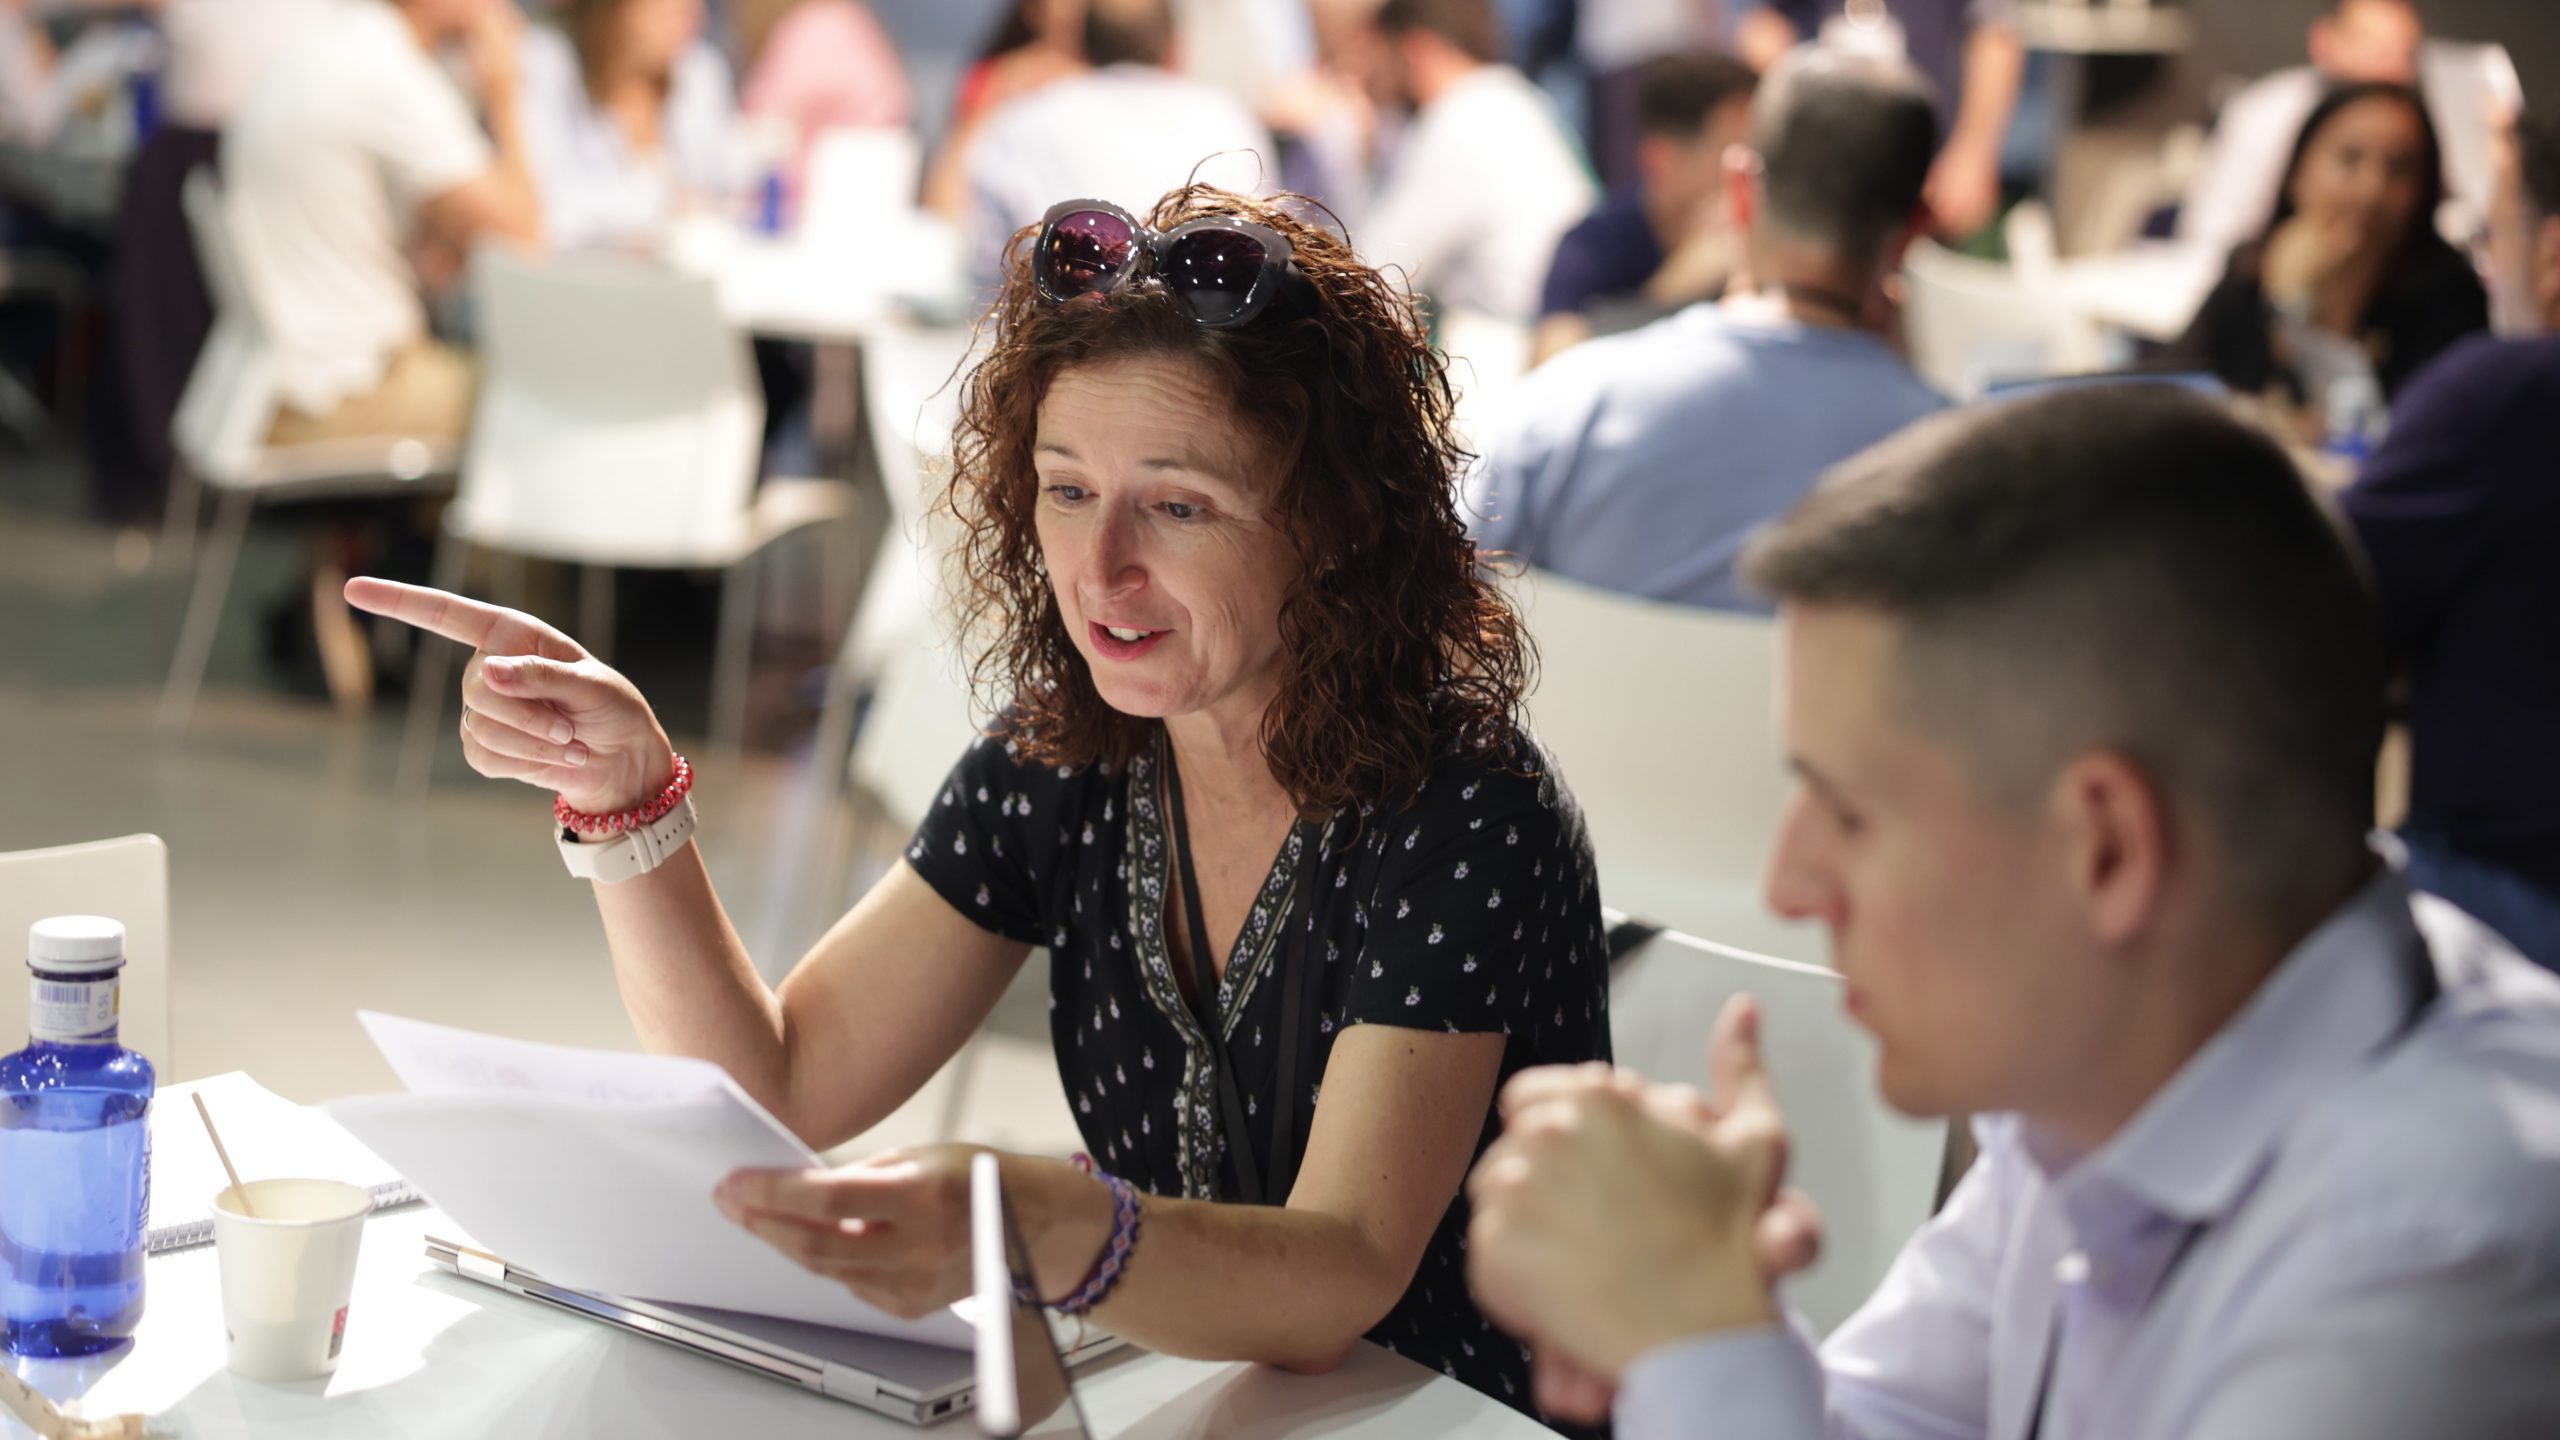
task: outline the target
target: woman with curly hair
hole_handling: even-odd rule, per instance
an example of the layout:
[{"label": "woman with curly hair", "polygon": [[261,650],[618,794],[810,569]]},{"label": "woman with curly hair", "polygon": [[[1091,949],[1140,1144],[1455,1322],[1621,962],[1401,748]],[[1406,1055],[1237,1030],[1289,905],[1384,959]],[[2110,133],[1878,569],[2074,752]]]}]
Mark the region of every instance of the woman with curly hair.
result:
[{"label": "woman with curly hair", "polygon": [[[814,1148],[856,1137],[909,1097],[969,1037],[1034,945],[1049,948],[1055,1051],[1090,1161],[1001,1157],[1042,1294],[1155,1351],[1321,1371],[1364,1336],[1524,1409],[1531,1405],[1527,1353],[1478,1314],[1464,1283],[1462,1177],[1497,1129],[1496,1088],[1519,1068],[1608,1056],[1604,938],[1589,846],[1571,798],[1517,720],[1529,649],[1514,611],[1483,575],[1454,506],[1451,389],[1407,299],[1337,238],[1279,205],[1196,186],[1168,196],[1145,223],[1103,202],[1069,201],[1012,242],[988,354],[967,378],[947,503],[961,530],[953,568],[980,685],[1006,708],[958,763],[899,864],[770,992],[724,917],[695,849],[653,799],[686,772],[632,685],[537,620],[429,591],[358,580],[349,599],[477,646],[464,680],[466,753],[479,771],[557,791],[571,852],[621,845],[633,858],[583,867],[633,878],[595,886],[625,1001],[649,1048],[713,1059]],[[931,1146],[824,1171],[740,1173],[721,1189],[723,1211],[797,1260],[895,1313],[920,1314],[969,1290],[965,1146]],[[638,839],[574,835],[634,820]]]}]

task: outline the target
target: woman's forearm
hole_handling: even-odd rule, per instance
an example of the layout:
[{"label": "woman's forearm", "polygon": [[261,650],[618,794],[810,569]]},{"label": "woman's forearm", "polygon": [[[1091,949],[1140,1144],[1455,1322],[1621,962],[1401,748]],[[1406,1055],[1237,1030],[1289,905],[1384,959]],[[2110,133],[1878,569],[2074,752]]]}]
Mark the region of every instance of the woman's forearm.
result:
[{"label": "woman's forearm", "polygon": [[[1309,1372],[1328,1370],[1395,1305],[1409,1283],[1420,1256],[1390,1256],[1351,1219],[1315,1210],[1144,1197],[1139,1241],[1109,1297],[1091,1313],[1095,1324],[1151,1350],[1184,1358],[1252,1361]],[[1112,1235],[1113,1198],[1107,1187],[1059,1162],[1007,1156],[1006,1189],[1024,1223],[1044,1298],[1058,1300],[1083,1283]]]},{"label": "woman's forearm", "polygon": [[644,1046],[652,1052],[691,1056],[722,1065],[755,1100],[796,1131],[789,1060],[781,1003],[759,975],[721,907],[697,846],[689,843],[652,872],[620,883],[594,885],[621,997]]}]

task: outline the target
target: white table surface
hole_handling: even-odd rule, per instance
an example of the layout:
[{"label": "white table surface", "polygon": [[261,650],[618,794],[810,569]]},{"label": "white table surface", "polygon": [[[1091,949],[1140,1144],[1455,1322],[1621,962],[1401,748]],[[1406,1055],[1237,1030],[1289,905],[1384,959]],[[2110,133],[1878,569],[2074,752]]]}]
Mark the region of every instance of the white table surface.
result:
[{"label": "white table surface", "polygon": [[[152,1417],[151,1432],[204,1440],[235,1436],[423,1440],[427,1437],[707,1436],[956,1437],[976,1433],[964,1417],[923,1429],[441,1272],[424,1257],[424,1237],[456,1234],[433,1209],[391,1211],[368,1222],[340,1368],[331,1379],[271,1385],[237,1379],[225,1369],[215,1251],[207,1246],[150,1260],[145,1317],[134,1345],[108,1363],[14,1361],[17,1373],[59,1402],[77,1397],[89,1416],[138,1412]],[[1162,1440],[1198,1436],[1548,1436],[1551,1432],[1458,1382],[1364,1342],[1333,1374],[1302,1377],[1248,1364],[1193,1362],[1133,1351],[1108,1357],[1079,1373],[1079,1390],[1098,1435]],[[26,1433],[0,1417],[0,1434]]]},{"label": "white table surface", "polygon": [[722,312],[743,329],[768,337],[826,343],[858,343],[913,303],[945,310],[961,304],[956,237],[948,224],[918,211],[886,213],[875,228],[860,235],[826,236],[804,230],[789,235],[759,235],[710,216],[688,217],[670,234],[667,253],[672,264],[717,278]]}]

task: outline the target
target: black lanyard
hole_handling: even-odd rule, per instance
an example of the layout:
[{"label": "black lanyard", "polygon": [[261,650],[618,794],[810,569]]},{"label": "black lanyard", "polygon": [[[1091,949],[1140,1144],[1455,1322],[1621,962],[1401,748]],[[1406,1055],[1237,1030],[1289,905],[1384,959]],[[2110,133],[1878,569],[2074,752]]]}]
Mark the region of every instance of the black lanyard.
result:
[{"label": "black lanyard", "polygon": [[[2377,1062],[2415,1033],[2428,1010],[2442,994],[2442,988],[2423,940],[2416,945],[2412,966],[2413,999],[2399,1027],[2374,1051],[2373,1060]],[[2024,1440],[2042,1440],[2060,1344],[2061,1319],[2057,1315],[2048,1335],[2030,1425]],[[2157,1307],[2172,1281],[2213,1226],[2209,1222],[2193,1225],[2181,1239],[2154,1287],[2146,1312]]]},{"label": "black lanyard", "polygon": [[1218,1012],[1215,961],[1204,921],[1178,770],[1169,735],[1163,747],[1170,823],[1174,833],[1195,981],[1190,1008],[1210,1047],[1228,1153],[1233,1162],[1240,1200],[1253,1204],[1286,1204],[1299,1163],[1297,1086],[1301,1052],[1308,1040],[1305,991],[1313,981],[1305,958],[1307,921],[1284,910],[1275,922],[1288,930],[1277,979],[1283,990],[1268,1185],[1264,1184],[1265,1166],[1258,1164]]}]

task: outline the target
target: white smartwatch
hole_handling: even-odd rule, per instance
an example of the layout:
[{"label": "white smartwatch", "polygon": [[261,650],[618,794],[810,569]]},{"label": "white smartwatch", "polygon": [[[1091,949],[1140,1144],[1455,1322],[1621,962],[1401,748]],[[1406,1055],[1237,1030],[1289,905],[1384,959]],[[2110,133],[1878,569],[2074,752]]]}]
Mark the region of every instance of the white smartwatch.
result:
[{"label": "white smartwatch", "polygon": [[583,843],[575,831],[559,826],[555,833],[566,867],[573,876],[615,885],[656,869],[686,844],[696,831],[696,813],[688,795],[662,818],[648,825],[625,830],[607,842]]}]

